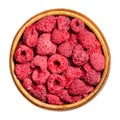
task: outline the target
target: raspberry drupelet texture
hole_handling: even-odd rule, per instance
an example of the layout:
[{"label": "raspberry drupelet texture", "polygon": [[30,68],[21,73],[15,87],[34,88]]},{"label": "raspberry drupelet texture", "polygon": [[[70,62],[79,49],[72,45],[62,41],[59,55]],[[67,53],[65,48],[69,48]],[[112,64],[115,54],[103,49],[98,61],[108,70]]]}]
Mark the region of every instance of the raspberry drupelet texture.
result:
[{"label": "raspberry drupelet texture", "polygon": [[35,27],[35,25],[31,25],[27,27],[24,32],[23,36],[23,40],[25,44],[29,47],[35,47],[37,45],[38,33]]},{"label": "raspberry drupelet texture", "polygon": [[37,54],[44,55],[51,55],[56,53],[57,46],[51,42],[51,34],[49,33],[43,33],[38,39],[37,47],[36,48]]},{"label": "raspberry drupelet texture", "polygon": [[69,17],[65,16],[58,16],[57,19],[58,29],[61,30],[67,30],[67,32],[70,28],[70,23],[71,21]]},{"label": "raspberry drupelet texture", "polygon": [[53,16],[47,16],[45,17],[40,19],[36,24],[36,29],[42,32],[50,32],[55,28],[56,24],[56,18]]},{"label": "raspberry drupelet texture", "polygon": [[42,85],[36,85],[38,86],[34,86],[30,91],[31,94],[36,98],[43,102],[46,102],[47,98],[46,95],[47,97],[47,92],[45,87]]},{"label": "raspberry drupelet texture", "polygon": [[47,69],[47,57],[45,56],[36,55],[31,62],[31,67],[34,68],[36,67],[40,69],[40,70],[44,70]]},{"label": "raspberry drupelet texture", "polygon": [[70,43],[70,42],[67,41],[58,46],[57,51],[57,53],[63,56],[68,58],[72,56],[72,53],[73,47]]},{"label": "raspberry drupelet texture", "polygon": [[55,54],[51,56],[48,60],[48,70],[52,73],[61,73],[65,70],[67,69],[68,65],[68,59],[63,56],[62,56],[58,54]]},{"label": "raspberry drupelet texture", "polygon": [[83,75],[83,71],[79,68],[75,68],[75,67],[70,66],[63,72],[63,76],[64,75],[66,79],[65,86],[67,88],[69,88],[70,85],[74,79],[79,78]]},{"label": "raspberry drupelet texture", "polygon": [[73,50],[72,59],[74,64],[79,66],[83,65],[88,62],[89,58],[89,54],[83,49],[81,45],[76,45]]},{"label": "raspberry drupelet texture", "polygon": [[56,74],[51,74],[47,80],[47,84],[48,90],[49,92],[56,95],[64,88],[65,84],[65,80],[66,80],[64,76]]},{"label": "raspberry drupelet texture", "polygon": [[98,72],[93,69],[89,63],[88,63],[84,65],[84,68],[86,72],[85,76],[83,77],[85,82],[89,84],[90,85],[95,85],[100,82],[101,78],[101,72]]},{"label": "raspberry drupelet texture", "polygon": [[80,68],[69,66],[63,73],[63,74],[67,79],[71,79],[80,78],[82,76],[83,72]]},{"label": "raspberry drupelet texture", "polygon": [[71,103],[77,102],[81,100],[82,98],[82,96],[72,96],[71,101]]},{"label": "raspberry drupelet texture", "polygon": [[22,83],[23,87],[27,90],[28,90],[28,91],[32,89],[33,85],[33,83],[31,79],[27,78],[23,80]]},{"label": "raspberry drupelet texture", "polygon": [[95,70],[98,71],[102,71],[104,68],[104,56],[100,53],[94,52],[96,53],[90,54],[90,62]]},{"label": "raspberry drupelet texture", "polygon": [[87,94],[93,90],[92,88],[90,89],[91,88],[87,86],[84,81],[83,81],[79,79],[75,79],[71,84],[68,90],[69,94],[72,95],[79,95],[84,97],[88,95]]},{"label": "raspberry drupelet texture", "polygon": [[102,51],[100,43],[98,40],[96,40],[91,47],[87,49],[87,52],[89,55],[94,53],[98,53],[102,54]]},{"label": "raspberry drupelet texture", "polygon": [[63,104],[63,103],[60,98],[56,95],[52,94],[47,94],[48,103],[51,104],[59,105]]},{"label": "raspberry drupelet texture", "polygon": [[48,78],[50,74],[48,70],[39,70],[35,69],[32,74],[32,79],[35,83],[40,84],[45,84],[47,80],[47,78]]},{"label": "raspberry drupelet texture", "polygon": [[74,46],[79,44],[78,41],[78,39],[77,34],[72,33],[70,37],[69,42],[72,43],[70,44]]},{"label": "raspberry drupelet texture", "polygon": [[14,57],[17,62],[21,63],[25,63],[32,60],[34,55],[34,54],[33,50],[25,45],[18,45],[18,46],[15,52]]},{"label": "raspberry drupelet texture", "polygon": [[15,73],[17,77],[19,80],[23,80],[27,78],[28,78],[32,71],[30,67],[30,63],[27,63],[23,64],[16,64],[15,67]]},{"label": "raspberry drupelet texture", "polygon": [[59,97],[63,100],[68,103],[71,103],[72,101],[72,97],[69,95],[68,90],[62,89],[64,90],[61,90],[58,94]]},{"label": "raspberry drupelet texture", "polygon": [[76,33],[77,33],[83,30],[85,27],[84,23],[79,19],[75,18],[73,20],[72,18],[71,25],[71,29]]},{"label": "raspberry drupelet texture", "polygon": [[87,49],[93,46],[94,42],[96,41],[96,37],[95,34],[87,30],[81,30],[83,31],[79,32],[78,37],[80,43],[83,47]]},{"label": "raspberry drupelet texture", "polygon": [[64,30],[54,29],[53,34],[52,32],[52,37],[51,41],[56,44],[60,44],[68,40],[69,40],[70,36],[69,32]]}]

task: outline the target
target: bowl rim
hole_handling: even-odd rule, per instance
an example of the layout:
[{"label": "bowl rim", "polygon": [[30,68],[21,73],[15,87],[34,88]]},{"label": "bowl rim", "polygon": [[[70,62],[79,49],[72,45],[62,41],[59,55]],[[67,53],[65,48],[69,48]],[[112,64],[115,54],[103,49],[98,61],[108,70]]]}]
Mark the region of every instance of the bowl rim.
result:
[{"label": "bowl rim", "polygon": [[[46,10],[35,15],[28,20],[20,27],[13,40],[10,51],[9,63],[10,71],[12,78],[16,86],[22,95],[28,100],[35,105],[42,108],[53,110],[68,110],[80,107],[92,100],[101,90],[105,84],[109,75],[110,69],[111,60],[110,51],[107,43],[105,38],[103,34],[96,24],[89,18],[83,14],[79,12],[69,9],[59,8],[55,8],[57,9],[52,9]],[[105,67],[103,71],[102,78],[101,76],[101,81],[98,83],[93,92],[91,92],[88,96],[77,102],[71,104],[55,105],[49,104],[42,102],[35,98],[26,91],[20,82],[17,78],[14,72],[14,53],[17,46],[20,40],[21,36],[23,33],[26,27],[34,23],[39,20],[39,19],[43,17],[47,16],[50,15],[62,15],[69,16],[74,18],[78,18],[82,20],[94,33],[98,39],[102,46],[103,52],[105,59]]]}]

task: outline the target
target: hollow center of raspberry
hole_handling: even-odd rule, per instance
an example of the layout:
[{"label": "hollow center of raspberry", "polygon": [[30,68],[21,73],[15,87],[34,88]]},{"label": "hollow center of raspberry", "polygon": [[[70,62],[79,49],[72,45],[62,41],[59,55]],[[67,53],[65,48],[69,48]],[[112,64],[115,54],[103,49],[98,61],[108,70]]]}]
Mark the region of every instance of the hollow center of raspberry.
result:
[{"label": "hollow center of raspberry", "polygon": [[54,81],[54,85],[60,85],[60,83],[57,79]]},{"label": "hollow center of raspberry", "polygon": [[40,66],[35,66],[35,68],[40,74],[41,70]]},{"label": "hollow center of raspberry", "polygon": [[23,51],[22,50],[21,55],[25,56],[27,54],[25,53],[27,52]]},{"label": "hollow center of raspberry", "polygon": [[79,26],[79,23],[77,22],[75,22],[75,26]]},{"label": "hollow center of raspberry", "polygon": [[54,65],[57,67],[61,66],[60,65],[60,62],[58,61],[54,61]]}]

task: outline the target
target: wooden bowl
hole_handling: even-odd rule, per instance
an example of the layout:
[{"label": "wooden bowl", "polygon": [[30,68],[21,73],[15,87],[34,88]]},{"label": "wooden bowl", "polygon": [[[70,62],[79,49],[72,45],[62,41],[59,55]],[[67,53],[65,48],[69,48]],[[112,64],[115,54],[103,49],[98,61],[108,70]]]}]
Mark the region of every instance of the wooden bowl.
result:
[{"label": "wooden bowl", "polygon": [[[38,106],[44,108],[55,110],[66,110],[76,108],[81,106],[85,104],[89,101],[93,99],[98,93],[101,89],[105,83],[107,79],[109,73],[110,67],[110,54],[108,46],[106,42],[105,38],[100,30],[94,22],[84,15],[78,12],[72,10],[66,9],[51,9],[53,10],[48,10],[40,13],[34,16],[26,22],[22,26],[19,30],[14,38],[11,48],[10,53],[10,69],[12,77],[18,89],[29,101]],[[101,81],[98,83],[93,92],[91,92],[88,96],[77,102],[71,104],[57,105],[53,105],[45,103],[42,102],[30,95],[24,88],[20,82],[17,78],[14,72],[14,68],[15,66],[13,57],[14,55],[14,53],[22,35],[26,27],[34,23],[40,19],[41,18],[46,16],[48,15],[62,15],[69,16],[74,18],[78,18],[82,20],[94,33],[98,39],[102,46],[103,52],[105,59],[105,67],[102,74]]]}]

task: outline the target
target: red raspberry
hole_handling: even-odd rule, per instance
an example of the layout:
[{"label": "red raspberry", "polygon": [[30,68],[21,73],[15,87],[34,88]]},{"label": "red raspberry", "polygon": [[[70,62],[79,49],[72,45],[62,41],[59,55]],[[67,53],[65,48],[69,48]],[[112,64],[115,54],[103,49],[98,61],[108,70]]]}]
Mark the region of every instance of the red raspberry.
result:
[{"label": "red raspberry", "polygon": [[68,58],[72,56],[72,54],[73,46],[70,44],[71,43],[67,41],[65,42],[60,45],[59,46],[57,49],[58,54],[59,54],[65,57],[69,57]]},{"label": "red raspberry", "polygon": [[47,57],[45,56],[36,55],[31,62],[31,66],[32,68],[39,67],[41,71],[42,70],[48,69],[47,68]]},{"label": "red raspberry", "polygon": [[78,41],[77,34],[73,34],[73,32],[70,37],[69,43],[70,41],[71,45],[74,45],[72,46],[79,44]]},{"label": "red raspberry", "polygon": [[47,94],[48,103],[51,104],[58,105],[63,104],[63,103],[57,95],[49,94]]},{"label": "red raspberry", "polygon": [[23,87],[27,90],[31,90],[33,85],[33,83],[31,79],[27,78],[23,80],[22,83]]},{"label": "red raspberry", "polygon": [[16,50],[15,53],[15,55],[14,56],[16,61],[20,63],[25,63],[32,60],[34,55],[33,51],[31,50],[33,49],[31,49],[25,45],[19,45]]},{"label": "red raspberry", "polygon": [[86,84],[86,91],[83,95],[83,97],[87,97],[89,93],[91,93],[94,89],[94,87]]},{"label": "red raspberry", "polygon": [[68,61],[66,57],[65,59],[65,57],[58,54],[55,54],[51,56],[48,60],[48,68],[50,72],[55,73],[61,73],[65,70],[66,70],[68,66]]},{"label": "red raspberry", "polygon": [[42,85],[36,85],[38,86],[34,86],[31,90],[30,93],[36,98],[42,101],[42,102],[46,102],[47,98],[46,99],[47,93],[46,88]]},{"label": "red raspberry", "polygon": [[71,79],[80,78],[81,77],[83,73],[81,69],[76,67],[77,68],[70,66],[63,72],[63,74],[67,79]]},{"label": "red raspberry", "polygon": [[94,52],[101,53],[102,53],[101,46],[101,45],[98,40],[96,40],[93,45],[89,48],[87,50],[88,54],[93,54]]},{"label": "red raspberry", "polygon": [[73,20],[72,18],[71,25],[71,29],[75,32],[77,33],[83,30],[85,27],[84,23],[79,19],[75,18]]},{"label": "red raspberry", "polygon": [[79,66],[83,65],[88,62],[89,58],[89,54],[85,51],[81,49],[84,49],[80,46],[82,45],[76,45],[73,50],[72,59],[74,64]]},{"label": "red raspberry", "polygon": [[83,47],[87,49],[93,46],[94,42],[96,41],[96,37],[95,34],[89,31],[85,30],[81,31],[78,35],[78,37],[79,41]]},{"label": "red raspberry", "polygon": [[28,78],[32,71],[30,67],[30,63],[27,63],[23,64],[16,64],[15,67],[15,73],[18,79],[21,80],[25,80],[23,79]]},{"label": "red raspberry", "polygon": [[81,69],[70,66],[67,68],[68,69],[64,71],[63,74],[65,76],[66,80],[65,87],[68,88],[69,88],[70,85],[74,79],[79,78],[82,76],[83,72]]},{"label": "red raspberry", "polygon": [[96,71],[93,69],[92,68],[90,65],[91,64],[88,64],[84,65],[84,68],[86,72],[85,76],[83,77],[85,82],[89,84],[90,85],[95,85],[100,82],[101,77],[101,73]]},{"label": "red raspberry", "polygon": [[59,16],[57,17],[58,29],[61,30],[67,30],[67,32],[70,28],[70,22],[71,22],[69,17],[63,16]]},{"label": "red raspberry", "polygon": [[66,81],[65,77],[57,74],[51,74],[47,80],[47,84],[49,92],[57,95],[64,87],[65,85],[65,79]]},{"label": "red raspberry", "polygon": [[104,68],[104,56],[100,53],[92,53],[94,54],[90,54],[90,62],[95,70],[100,71],[102,71]]},{"label": "red raspberry", "polygon": [[44,55],[51,55],[56,53],[57,46],[51,42],[51,34],[49,33],[44,33],[39,37],[38,42],[36,49],[37,49],[37,54]]},{"label": "red raspberry", "polygon": [[32,75],[32,79],[35,83],[40,84],[45,84],[47,79],[48,78],[50,74],[47,70],[43,70],[41,71],[36,69],[36,70],[33,71]]},{"label": "red raspberry", "polygon": [[42,18],[36,23],[36,27],[39,31],[46,32],[51,32],[54,28],[56,24],[56,18],[53,16],[47,16],[43,18]]},{"label": "red raspberry", "polygon": [[88,72],[92,70],[92,67],[89,62],[87,63],[83,66],[83,67],[86,72]]},{"label": "red raspberry", "polygon": [[85,82],[79,79],[75,79],[71,84],[68,90],[69,94],[74,95],[79,95],[82,96],[80,95],[84,96],[90,92],[85,83]]},{"label": "red raspberry", "polygon": [[68,92],[69,91],[64,89],[62,90],[58,93],[58,96],[63,100],[68,103],[71,103],[72,101],[72,99]]},{"label": "red raspberry", "polygon": [[91,71],[86,73],[85,78],[84,77],[85,82],[91,85],[95,85],[100,82],[101,77],[101,73],[99,72],[97,72],[93,70]]},{"label": "red raspberry", "polygon": [[38,35],[38,33],[35,27],[35,25],[31,25],[29,26],[28,26],[25,30],[23,34],[23,40],[26,45],[30,47],[35,47],[37,43]]},{"label": "red raspberry", "polygon": [[52,34],[52,39],[51,39],[53,43],[58,44],[60,44],[66,41],[70,38],[70,36],[69,32],[64,30],[54,29],[53,33]]},{"label": "red raspberry", "polygon": [[71,103],[72,103],[80,101],[82,98],[82,96],[72,96],[71,100],[72,98]]}]

